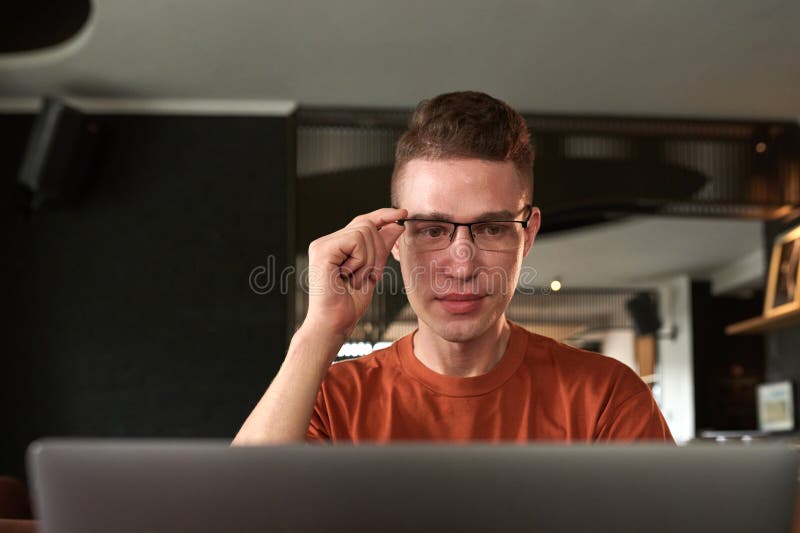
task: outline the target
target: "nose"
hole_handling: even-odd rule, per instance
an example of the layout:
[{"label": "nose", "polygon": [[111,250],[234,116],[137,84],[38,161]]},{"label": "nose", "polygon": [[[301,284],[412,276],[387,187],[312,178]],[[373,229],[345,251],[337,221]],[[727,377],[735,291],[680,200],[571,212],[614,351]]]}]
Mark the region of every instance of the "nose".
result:
[{"label": "nose", "polygon": [[452,261],[458,264],[457,268],[461,271],[465,271],[470,270],[470,266],[473,262],[476,252],[476,248],[469,228],[462,226],[457,228],[452,241],[448,249],[449,255]]},{"label": "nose", "polygon": [[474,239],[471,232],[471,228],[467,226],[457,226],[451,241],[454,245],[459,239],[464,239],[474,244]]}]

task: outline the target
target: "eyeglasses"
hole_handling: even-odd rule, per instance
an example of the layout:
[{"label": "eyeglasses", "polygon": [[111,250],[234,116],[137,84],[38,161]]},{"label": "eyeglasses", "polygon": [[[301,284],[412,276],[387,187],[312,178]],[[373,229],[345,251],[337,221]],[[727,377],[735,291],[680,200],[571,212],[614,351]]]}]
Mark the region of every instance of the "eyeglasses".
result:
[{"label": "eyeglasses", "polygon": [[406,245],[420,252],[441,250],[447,248],[453,241],[458,227],[462,226],[467,227],[472,241],[478,249],[489,251],[505,251],[517,249],[533,212],[532,205],[526,205],[524,209],[528,210],[528,215],[522,220],[493,220],[468,223],[457,223],[443,220],[411,218],[397,220],[396,223],[405,226],[403,237]]}]

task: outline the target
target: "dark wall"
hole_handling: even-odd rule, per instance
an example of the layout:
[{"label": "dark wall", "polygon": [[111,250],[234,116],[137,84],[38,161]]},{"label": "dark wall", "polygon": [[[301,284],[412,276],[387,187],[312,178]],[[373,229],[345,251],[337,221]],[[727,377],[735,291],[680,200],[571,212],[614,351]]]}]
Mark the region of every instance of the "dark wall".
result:
[{"label": "dark wall", "polygon": [[748,298],[712,296],[709,282],[692,282],[692,295],[693,340],[696,429],[698,434],[704,430],[752,430],[758,428],[755,393],[757,384],[764,381],[765,369],[765,355],[764,340],[762,336],[726,336],[724,330],[727,325],[756,316],[761,313],[763,298],[761,292]]},{"label": "dark wall", "polygon": [[16,174],[33,117],[0,115],[0,172],[4,189],[4,227],[9,233],[4,278],[12,318],[5,323],[2,362],[3,427],[0,442],[0,472],[22,476],[24,450],[31,440],[45,435],[231,438],[276,373],[288,342],[292,301],[277,291],[261,296],[249,288],[249,273],[274,254],[278,270],[293,263],[294,124],[290,117],[98,116],[101,134],[90,186],[77,206],[27,214],[17,204]]},{"label": "dark wall", "polygon": [[[800,410],[800,365],[800,326],[796,325],[787,328],[766,333],[767,364],[766,375],[768,381],[777,381],[790,380],[794,383],[796,425],[798,414]],[[799,225],[800,221],[796,219],[789,223],[771,222],[765,224],[765,241],[767,262],[771,256],[772,246],[775,238],[782,233]]]}]

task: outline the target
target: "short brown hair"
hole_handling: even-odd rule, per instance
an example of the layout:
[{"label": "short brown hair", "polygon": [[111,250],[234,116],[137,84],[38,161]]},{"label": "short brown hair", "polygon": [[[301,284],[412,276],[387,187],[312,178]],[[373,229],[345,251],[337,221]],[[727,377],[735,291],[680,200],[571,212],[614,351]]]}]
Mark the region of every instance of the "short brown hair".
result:
[{"label": "short brown hair", "polygon": [[506,103],[481,92],[465,91],[442,94],[420,102],[412,116],[408,129],[400,138],[396,147],[394,168],[391,186],[392,204],[397,206],[397,185],[400,173],[406,164],[413,159],[438,160],[456,158],[473,158],[491,161],[510,161],[514,163],[523,185],[532,198],[533,186],[533,154],[528,127],[523,117]]}]

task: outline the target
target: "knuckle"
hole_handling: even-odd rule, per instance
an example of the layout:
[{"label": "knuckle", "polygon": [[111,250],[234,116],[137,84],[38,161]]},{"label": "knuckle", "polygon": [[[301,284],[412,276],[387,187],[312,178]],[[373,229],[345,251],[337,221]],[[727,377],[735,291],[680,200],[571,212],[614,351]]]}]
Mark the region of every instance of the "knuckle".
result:
[{"label": "knuckle", "polygon": [[364,240],[366,245],[371,252],[374,248],[374,239],[372,233],[367,229],[365,229],[362,233],[362,237]]},{"label": "knuckle", "polygon": [[362,214],[357,216],[352,219],[348,225],[353,227],[361,225],[368,221],[368,220],[365,215]]},{"label": "knuckle", "polygon": [[308,249],[309,255],[314,252],[315,252],[320,249],[321,243],[321,239],[316,239],[309,244]]},{"label": "knuckle", "polygon": [[352,238],[353,238],[357,240],[359,245],[364,246],[365,246],[364,238],[364,234],[357,228],[353,228],[355,229],[351,232]]},{"label": "knuckle", "polygon": [[360,215],[351,220],[350,226],[354,227],[375,227],[375,223],[371,219],[365,215]]},{"label": "knuckle", "polygon": [[359,231],[361,232],[363,236],[371,241],[376,237],[377,233],[377,227],[373,224],[363,225],[358,227]]}]

